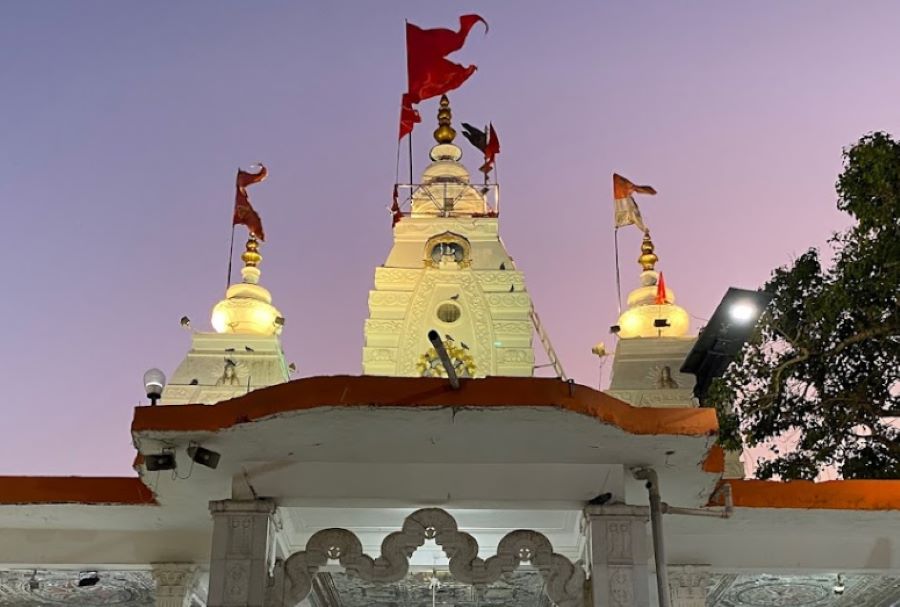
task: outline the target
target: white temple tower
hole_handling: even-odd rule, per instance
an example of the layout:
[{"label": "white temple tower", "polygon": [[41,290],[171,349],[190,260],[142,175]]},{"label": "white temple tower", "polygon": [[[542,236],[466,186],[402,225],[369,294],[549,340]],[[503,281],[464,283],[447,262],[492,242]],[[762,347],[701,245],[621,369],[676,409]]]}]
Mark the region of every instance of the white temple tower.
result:
[{"label": "white temple tower", "polygon": [[386,262],[375,270],[375,286],[369,293],[369,317],[365,324],[365,344],[363,352],[363,372],[369,375],[408,376],[445,375],[427,336],[429,330],[436,330],[443,338],[459,377],[510,376],[532,376],[534,368],[532,302],[521,275],[499,237],[498,186],[470,184],[469,173],[460,162],[462,151],[452,142],[456,134],[451,125],[449,102],[443,96],[438,114],[439,126],[435,133],[437,144],[430,151],[431,162],[424,171],[420,185],[410,185],[410,213],[395,216],[394,242]]},{"label": "white temple tower", "polygon": [[640,286],[629,293],[626,308],[620,315],[616,324],[618,341],[615,352],[609,394],[637,406],[668,407],[690,407],[693,403],[694,376],[680,373],[679,369],[696,340],[696,335],[689,335],[690,323],[689,316],[685,309],[675,304],[675,293],[665,285],[663,303],[657,303],[659,273],[655,268],[658,259],[648,232],[644,237],[638,262],[641,267]]},{"label": "white temple tower", "polygon": [[252,390],[288,381],[290,376],[281,345],[280,336],[284,323],[281,313],[272,304],[272,297],[268,290],[259,285],[261,256],[258,251],[259,242],[251,236],[241,257],[245,264],[241,271],[242,282],[230,285],[224,298],[213,307],[211,321],[214,332],[192,332],[192,346],[186,357],[177,368],[163,392],[160,404],[211,404],[243,395]]}]

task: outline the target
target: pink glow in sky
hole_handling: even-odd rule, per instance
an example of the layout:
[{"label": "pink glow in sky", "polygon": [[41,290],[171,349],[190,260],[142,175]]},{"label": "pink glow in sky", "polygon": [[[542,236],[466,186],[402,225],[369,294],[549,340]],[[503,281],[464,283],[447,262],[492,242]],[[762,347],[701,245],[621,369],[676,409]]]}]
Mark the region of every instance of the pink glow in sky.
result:
[{"label": "pink glow in sky", "polygon": [[[395,174],[398,104],[405,84],[404,17],[424,27],[455,26],[459,14],[478,11],[492,25],[487,37],[477,28],[456,60],[480,66],[471,80],[451,97],[455,121],[495,124],[504,145],[497,164],[504,198],[501,231],[569,374],[583,384],[597,385],[597,360],[589,350],[599,339],[613,345],[607,328],[616,319],[610,174],[614,171],[657,188],[659,196],[641,200],[669,286],[692,315],[706,319],[729,286],[758,287],[772,271],[848,223],[834,207],[834,183],[841,166],[841,149],[872,129],[900,134],[900,5],[895,1],[852,3],[819,0],[752,3],[472,2],[81,2],[0,2],[0,202],[5,220],[2,373],[4,387],[0,474],[131,474],[130,418],[142,395],[141,376],[152,365],[172,372],[189,347],[189,336],[177,323],[184,314],[207,330],[210,309],[224,292],[235,168],[261,159],[270,167],[270,178],[251,192],[267,229],[262,279],[287,319],[283,346],[303,375],[360,373],[367,291],[392,242],[387,207]],[[636,286],[639,232],[621,232],[624,290]],[[425,164],[436,103],[422,105],[423,123],[415,133],[417,173]],[[466,146],[470,170],[479,162]]]}]

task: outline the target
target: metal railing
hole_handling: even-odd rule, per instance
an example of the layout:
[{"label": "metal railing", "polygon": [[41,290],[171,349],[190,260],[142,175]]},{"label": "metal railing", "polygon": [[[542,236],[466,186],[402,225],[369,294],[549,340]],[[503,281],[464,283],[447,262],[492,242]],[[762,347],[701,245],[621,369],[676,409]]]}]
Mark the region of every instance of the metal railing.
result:
[{"label": "metal railing", "polygon": [[[437,215],[442,217],[471,216],[498,217],[500,209],[499,184],[474,184],[447,180],[449,181],[437,181],[426,184],[396,184],[399,197],[400,210],[403,216],[410,216],[413,200],[420,204],[424,199],[431,203]],[[459,211],[456,207],[461,201],[472,196],[476,197],[485,204],[483,212],[474,213],[469,210]]]}]

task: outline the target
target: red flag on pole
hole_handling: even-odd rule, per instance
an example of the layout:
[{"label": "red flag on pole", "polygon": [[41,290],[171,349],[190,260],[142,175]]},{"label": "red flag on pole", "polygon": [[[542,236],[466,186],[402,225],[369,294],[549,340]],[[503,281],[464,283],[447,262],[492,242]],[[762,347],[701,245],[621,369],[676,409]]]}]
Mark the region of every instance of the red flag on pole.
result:
[{"label": "red flag on pole", "polygon": [[238,169],[236,181],[236,194],[233,221],[233,225],[245,225],[252,235],[264,242],[265,237],[260,217],[251,204],[246,188],[251,185],[261,182],[267,178],[268,172],[266,167],[260,164],[261,170],[257,173],[251,173]]},{"label": "red flag on pole", "polygon": [[398,187],[395,183],[393,190],[393,202],[390,210],[392,217],[392,228],[403,218],[403,214],[400,208],[399,201]]},{"label": "red flag on pole", "polygon": [[657,291],[655,299],[655,305],[662,305],[667,303],[666,288],[663,274],[664,273],[660,272],[658,277],[657,284]]},{"label": "red flag on pole", "polygon": [[460,29],[456,31],[444,28],[424,29],[406,22],[408,90],[402,97],[399,139],[412,132],[414,125],[422,120],[417,111],[413,106],[421,101],[444,94],[457,88],[467,80],[477,69],[476,65],[464,66],[448,60],[446,56],[462,48],[471,29],[479,22],[484,23],[486,30],[488,26],[482,17],[473,14],[460,16]]},{"label": "red flag on pole", "polygon": [[500,153],[500,143],[494,126],[490,123],[488,131],[488,137],[486,146],[484,150],[485,163],[481,170],[486,173],[490,171],[493,167],[496,155]]}]

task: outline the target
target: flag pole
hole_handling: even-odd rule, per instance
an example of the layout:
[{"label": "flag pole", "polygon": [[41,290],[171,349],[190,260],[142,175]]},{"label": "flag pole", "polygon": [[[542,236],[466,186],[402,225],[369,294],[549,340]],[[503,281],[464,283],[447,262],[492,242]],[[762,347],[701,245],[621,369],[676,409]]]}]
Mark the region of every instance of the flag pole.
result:
[{"label": "flag pole", "polygon": [[409,183],[411,187],[413,183],[413,154],[412,135],[412,131],[408,135],[408,143],[409,165]]},{"label": "flag pole", "polygon": [[233,224],[232,227],[230,245],[229,252],[229,256],[227,276],[227,281],[226,290],[230,287],[231,283],[232,273],[232,269],[233,251],[235,232],[235,224]]},{"label": "flag pole", "polygon": [[[411,129],[407,136],[408,136],[409,173],[410,197],[412,195],[413,187],[412,189],[413,179],[413,160],[412,155],[413,151],[412,140],[412,131]],[[404,19],[405,26],[407,53],[407,74],[409,79],[409,23],[407,19]],[[408,105],[412,108],[412,102]],[[411,92],[410,88],[406,89]],[[411,125],[414,127],[415,123]]]},{"label": "flag pole", "polygon": [[618,225],[614,229],[615,264],[616,268],[617,305],[618,313],[621,316],[622,308],[622,299],[621,290],[620,271],[618,237]]}]

